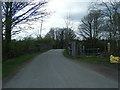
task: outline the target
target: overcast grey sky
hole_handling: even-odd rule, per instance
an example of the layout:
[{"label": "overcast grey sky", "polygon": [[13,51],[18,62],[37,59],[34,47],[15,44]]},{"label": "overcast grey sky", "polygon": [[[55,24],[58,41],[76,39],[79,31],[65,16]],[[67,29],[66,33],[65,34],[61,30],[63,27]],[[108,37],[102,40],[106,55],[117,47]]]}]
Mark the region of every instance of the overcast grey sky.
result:
[{"label": "overcast grey sky", "polygon": [[[73,26],[76,32],[79,23],[80,23],[81,18],[83,18],[87,13],[88,8],[90,4],[91,0],[49,0],[48,4],[44,7],[48,10],[46,11],[51,11],[55,13],[53,13],[48,17],[45,18],[43,24],[42,36],[43,36],[49,31],[51,27],[65,27],[65,17],[69,14],[73,23]],[[21,38],[31,35],[32,37],[36,37],[39,33],[38,33],[40,29],[40,23],[41,23],[39,19],[38,21],[32,22],[29,24],[31,25],[23,24],[19,26],[23,29],[26,29],[22,31],[22,32],[15,37],[13,35],[13,38],[21,39]],[[29,25],[29,29],[28,27]],[[14,29],[16,29],[15,27]]]}]

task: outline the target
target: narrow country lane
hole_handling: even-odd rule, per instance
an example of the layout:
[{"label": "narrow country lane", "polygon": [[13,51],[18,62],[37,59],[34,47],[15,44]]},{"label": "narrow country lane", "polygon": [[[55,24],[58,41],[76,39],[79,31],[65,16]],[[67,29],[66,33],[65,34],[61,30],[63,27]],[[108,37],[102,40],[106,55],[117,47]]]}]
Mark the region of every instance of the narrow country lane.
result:
[{"label": "narrow country lane", "polygon": [[5,88],[118,88],[118,83],[100,74],[80,65],[79,63],[73,62],[67,58],[62,55],[62,53],[63,49],[53,49],[49,51],[42,54],[38,56],[24,67],[11,79],[2,87]]}]

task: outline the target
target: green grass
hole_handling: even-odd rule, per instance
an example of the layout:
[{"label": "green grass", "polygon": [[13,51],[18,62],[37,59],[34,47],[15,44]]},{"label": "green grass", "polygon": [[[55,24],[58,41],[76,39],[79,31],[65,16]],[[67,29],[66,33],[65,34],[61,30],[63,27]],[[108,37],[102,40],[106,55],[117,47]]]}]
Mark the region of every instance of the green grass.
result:
[{"label": "green grass", "polygon": [[2,63],[0,61],[0,80],[2,77]]},{"label": "green grass", "polygon": [[49,50],[51,49],[47,49],[45,50],[44,50],[34,53],[23,55],[19,57],[12,59],[10,59],[2,63],[2,78],[4,78],[10,75],[11,74],[13,74],[11,73],[15,71],[15,70],[26,62],[33,58],[34,57],[40,54]]},{"label": "green grass", "polygon": [[64,50],[63,55],[66,57],[80,61],[86,62],[97,63],[109,63],[109,57],[104,57],[92,56],[88,56],[90,57],[86,56],[72,56],[68,54],[66,50]]}]

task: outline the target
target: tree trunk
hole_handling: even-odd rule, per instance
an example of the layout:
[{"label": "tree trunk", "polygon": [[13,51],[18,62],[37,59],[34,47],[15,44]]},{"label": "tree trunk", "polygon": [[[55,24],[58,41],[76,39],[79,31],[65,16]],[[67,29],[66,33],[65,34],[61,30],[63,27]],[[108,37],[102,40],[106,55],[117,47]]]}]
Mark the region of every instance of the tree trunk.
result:
[{"label": "tree trunk", "polygon": [[[2,38],[3,38],[2,34],[2,30],[0,32],[0,43],[1,41],[0,46],[0,64],[2,61]],[[2,16],[2,12],[0,12],[0,29],[2,29]],[[0,11],[2,11],[1,6],[2,6],[2,2],[0,0]]]},{"label": "tree trunk", "polygon": [[10,56],[10,50],[11,44],[10,46],[11,41],[11,37],[12,23],[12,10],[11,12],[12,8],[11,9],[12,6],[12,2],[8,4],[11,4],[9,5],[8,6],[6,13],[5,27],[5,41],[4,46],[5,44],[5,50],[4,48],[5,52],[4,50],[5,54],[5,59],[8,59]]}]

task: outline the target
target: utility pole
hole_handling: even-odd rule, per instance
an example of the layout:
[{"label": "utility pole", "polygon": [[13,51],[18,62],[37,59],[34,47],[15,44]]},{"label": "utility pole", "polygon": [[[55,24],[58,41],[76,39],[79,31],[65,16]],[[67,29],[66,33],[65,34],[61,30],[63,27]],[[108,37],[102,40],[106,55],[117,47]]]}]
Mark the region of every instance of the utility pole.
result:
[{"label": "utility pole", "polygon": [[40,32],[39,38],[42,38],[41,34],[42,32],[43,21],[43,17],[41,20]]}]

